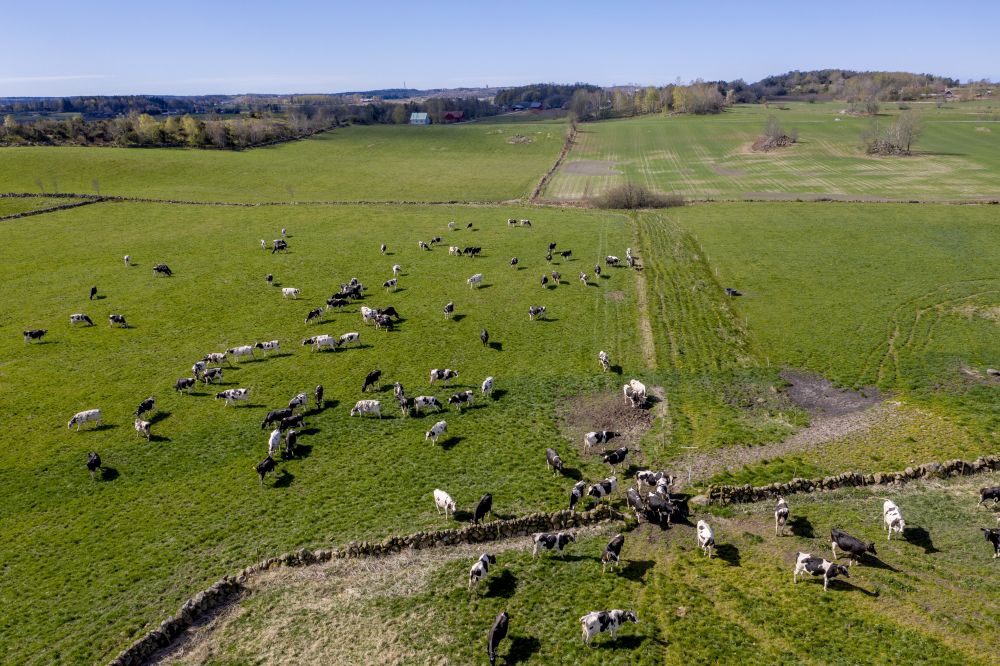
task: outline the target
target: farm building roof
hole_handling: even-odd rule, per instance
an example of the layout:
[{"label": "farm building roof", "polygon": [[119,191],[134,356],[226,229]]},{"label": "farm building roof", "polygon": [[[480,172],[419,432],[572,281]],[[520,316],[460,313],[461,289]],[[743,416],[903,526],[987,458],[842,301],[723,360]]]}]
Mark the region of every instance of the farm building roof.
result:
[{"label": "farm building roof", "polygon": [[422,121],[427,119],[428,115],[426,112],[412,112],[410,118],[411,122],[414,121]]}]

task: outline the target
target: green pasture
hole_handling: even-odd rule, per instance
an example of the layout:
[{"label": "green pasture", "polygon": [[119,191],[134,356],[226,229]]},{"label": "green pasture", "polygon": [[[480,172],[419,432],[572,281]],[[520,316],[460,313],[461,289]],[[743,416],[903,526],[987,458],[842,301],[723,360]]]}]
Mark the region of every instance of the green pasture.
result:
[{"label": "green pasture", "polygon": [[[583,456],[559,434],[554,404],[561,395],[620,388],[618,374],[600,372],[596,353],[603,348],[626,373],[642,373],[635,321],[635,278],[623,268],[583,287],[575,276],[598,256],[624,252],[628,219],[617,214],[544,209],[305,206],[252,208],[108,203],[8,223],[3,228],[5,297],[0,302],[0,393],[6,442],[0,466],[0,557],[5,583],[0,588],[0,660],[6,663],[91,663],[107,660],[139,634],[176,610],[185,597],[258,558],[298,548],[442,526],[430,496],[435,486],[447,489],[467,513],[483,492],[493,492],[495,511],[504,516],[565,507],[573,478],[554,479],[545,469],[544,449],[555,445],[575,475],[599,479],[608,472],[597,456]],[[322,413],[311,408],[300,441],[309,455],[281,464],[262,489],[251,467],[265,456],[267,433],[259,426],[264,413],[322,382],[329,404]],[[227,407],[211,398],[219,388],[199,386],[191,396],[176,394],[172,387],[204,353],[279,338],[282,354],[225,368],[225,387],[251,387],[250,406]],[[328,313],[319,324],[304,325],[305,315],[355,275],[369,287],[364,304],[396,306],[404,320],[392,333],[364,326],[356,305]],[[390,392],[393,381],[402,381],[409,395],[447,396],[470,387],[477,392],[473,410],[402,419]],[[348,417],[366,373],[381,368],[383,419]],[[361,331],[361,347],[317,354],[299,344],[307,335]],[[152,394],[158,400],[151,443],[134,433],[131,416],[139,401]],[[76,411],[101,407],[106,424],[69,432],[65,424]],[[103,481],[92,482],[84,466],[87,451],[98,451],[109,471]],[[288,228],[288,255],[260,250],[258,239],[275,237],[282,226]],[[449,367],[461,372],[453,387],[428,386],[429,369]],[[448,435],[435,447],[423,434],[441,417],[449,421]],[[483,247],[481,259],[448,256],[448,244]],[[281,286],[301,288],[301,299],[289,300],[263,280],[269,272]],[[574,259],[545,264],[546,246],[574,250]],[[397,293],[380,288],[396,262],[404,267]],[[488,374],[497,378],[495,400],[481,400],[477,387]],[[44,343],[25,344],[20,335],[25,328],[48,328]],[[543,289],[538,278],[550,270],[562,271],[565,284]],[[95,327],[72,329],[67,318],[76,311],[90,314]],[[549,307],[546,319],[529,323],[526,309],[535,303]],[[110,329],[107,314],[123,313],[132,327]],[[162,261],[174,269],[173,278],[153,277],[152,266]],[[445,241],[431,251],[419,250],[416,242],[440,235]],[[532,218],[533,228],[507,228],[510,216]],[[465,278],[479,271],[485,276],[482,288],[470,290]],[[457,314],[447,322],[441,310],[451,299]],[[487,327],[493,347],[483,348],[478,335]],[[100,299],[88,301],[89,286],[98,285]],[[456,232],[446,228],[453,217],[462,223]],[[508,266],[516,254],[521,270]]]},{"label": "green pasture", "polygon": [[28,212],[52,207],[73,202],[69,199],[65,199],[44,197],[33,197],[31,198],[0,198],[0,217],[4,217],[20,213]]},{"label": "green pasture", "polygon": [[[558,120],[523,124],[463,124],[451,126],[350,126],[304,140],[240,152],[187,149],[151,149],[72,147],[30,147],[0,148],[0,190],[22,192],[66,192],[199,201],[498,201],[525,197],[554,162],[564,143],[565,121]],[[506,142],[516,133],[533,139],[529,144]]]},{"label": "green pasture", "polygon": [[[581,124],[574,147],[545,190],[544,197],[554,200],[578,200],[592,197],[623,182],[642,184],[656,191],[712,200],[844,198],[848,199],[951,200],[1000,199],[1000,106],[954,104],[940,109],[932,104],[910,103],[921,115],[923,134],[910,157],[875,157],[864,155],[862,137],[877,123],[884,127],[901,112],[896,105],[886,104],[877,118],[842,115],[843,103],[772,103],[766,108],[762,105],[740,105],[714,116],[653,116]],[[753,153],[749,146],[761,135],[768,115],[776,116],[786,132],[798,131],[798,144],[768,153]]]}]

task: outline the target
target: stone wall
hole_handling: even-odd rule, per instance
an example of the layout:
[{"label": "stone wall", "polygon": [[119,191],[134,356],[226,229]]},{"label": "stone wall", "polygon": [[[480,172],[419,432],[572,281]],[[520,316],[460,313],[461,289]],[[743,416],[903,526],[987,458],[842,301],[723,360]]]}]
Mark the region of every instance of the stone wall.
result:
[{"label": "stone wall", "polygon": [[817,479],[801,479],[797,478],[785,483],[774,483],[763,486],[709,486],[707,495],[709,502],[722,504],[755,502],[802,492],[810,492],[848,487],[891,484],[900,485],[912,480],[931,478],[943,478],[984,473],[1000,469],[1000,455],[992,455],[978,458],[971,462],[956,460],[939,463],[934,462],[896,472],[865,474],[849,472]]}]

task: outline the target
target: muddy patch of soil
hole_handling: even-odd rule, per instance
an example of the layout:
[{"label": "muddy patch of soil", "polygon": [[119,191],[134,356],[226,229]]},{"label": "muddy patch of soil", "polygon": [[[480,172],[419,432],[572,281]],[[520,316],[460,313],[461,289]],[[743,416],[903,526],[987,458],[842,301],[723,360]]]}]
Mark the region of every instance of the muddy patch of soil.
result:
[{"label": "muddy patch of soil", "polygon": [[604,295],[607,300],[618,302],[623,301],[625,297],[624,291],[607,291]]},{"label": "muddy patch of soil", "polygon": [[786,369],[779,374],[790,385],[784,390],[794,405],[809,412],[814,417],[834,417],[864,411],[874,406],[882,401],[882,396],[876,388],[870,387],[857,391],[835,388],[830,381],[816,374],[798,370]]},{"label": "muddy patch of soil", "polygon": [[580,160],[567,163],[562,167],[564,172],[577,175],[596,176],[605,176],[619,174],[622,172],[615,170],[617,163],[611,161],[599,160]]},{"label": "muddy patch of soil", "polygon": [[[656,417],[661,400],[657,395],[656,387],[652,387],[649,401],[645,409],[637,409],[629,406],[620,391],[587,394],[564,399],[557,404],[557,411],[561,433],[583,453],[602,454],[605,448],[610,449],[625,445],[634,450],[634,445],[651,427]],[[604,430],[618,432],[621,436],[612,439],[607,446],[585,447],[583,443],[583,435],[588,432]]]}]

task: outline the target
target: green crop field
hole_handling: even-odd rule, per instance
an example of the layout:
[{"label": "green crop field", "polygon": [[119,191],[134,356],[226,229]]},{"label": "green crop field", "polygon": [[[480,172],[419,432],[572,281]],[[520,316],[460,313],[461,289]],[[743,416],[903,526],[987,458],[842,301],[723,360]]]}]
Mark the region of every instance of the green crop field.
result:
[{"label": "green crop field", "polygon": [[[353,126],[321,134],[310,139],[242,152],[172,149],[57,147],[0,148],[0,182],[4,191],[31,192],[64,192],[197,201],[498,201],[525,197],[554,162],[563,145],[566,125],[562,120],[515,124],[466,124],[454,126]],[[507,143],[517,133],[532,139],[530,143]]]},{"label": "green crop field", "polygon": [[[862,150],[862,135],[873,127],[873,119],[838,114],[843,104],[772,103],[766,109],[761,105],[740,105],[716,116],[656,116],[581,124],[574,147],[545,190],[544,197],[555,200],[577,200],[592,197],[621,182],[641,183],[654,190],[700,199],[813,199],[817,198],[953,200],[1000,199],[1000,121],[1000,107],[976,104],[939,107],[917,104],[924,131],[911,157],[867,157]],[[786,131],[798,131],[799,144],[767,153],[752,153],[750,146],[762,133],[767,116],[774,115]],[[901,111],[888,103],[877,120],[884,127]]]}]

